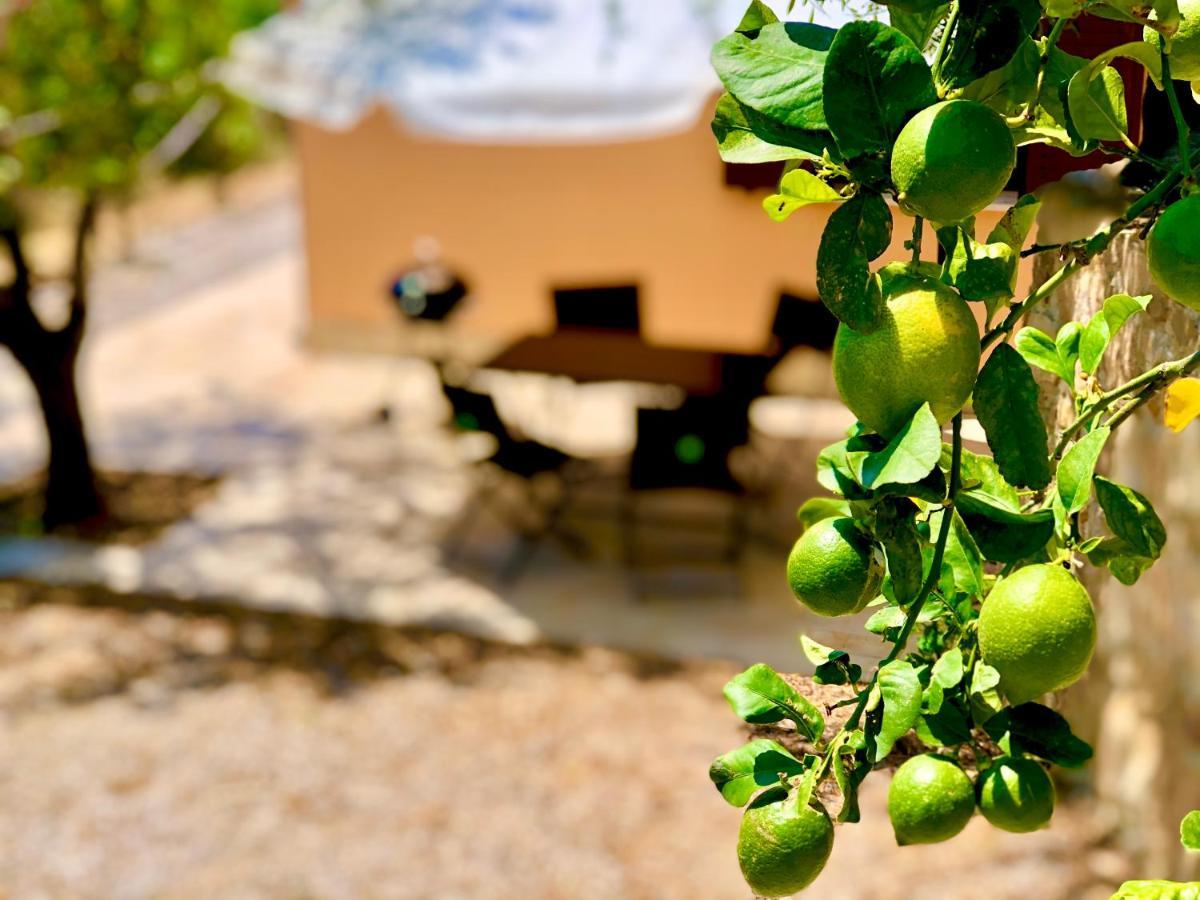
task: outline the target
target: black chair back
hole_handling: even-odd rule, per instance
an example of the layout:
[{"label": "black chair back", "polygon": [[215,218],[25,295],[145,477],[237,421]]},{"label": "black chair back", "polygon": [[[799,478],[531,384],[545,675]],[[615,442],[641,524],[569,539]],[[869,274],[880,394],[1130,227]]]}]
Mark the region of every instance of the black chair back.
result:
[{"label": "black chair back", "polygon": [[637,435],[630,466],[630,485],[635,491],[679,487],[693,487],[740,493],[743,489],[730,471],[729,458],[731,451],[747,442],[749,436],[748,403],[716,395],[715,397],[691,397],[678,409],[639,409],[637,415]]},{"label": "black chair back", "polygon": [[562,289],[554,290],[554,301],[557,326],[561,329],[581,328],[636,333],[640,332],[639,290],[635,284],[622,286]]},{"label": "black chair back", "polygon": [[798,346],[805,346],[820,350],[828,350],[832,348],[839,322],[819,300],[803,298],[783,292],[779,298],[771,331],[776,344],[775,350],[780,355]]}]

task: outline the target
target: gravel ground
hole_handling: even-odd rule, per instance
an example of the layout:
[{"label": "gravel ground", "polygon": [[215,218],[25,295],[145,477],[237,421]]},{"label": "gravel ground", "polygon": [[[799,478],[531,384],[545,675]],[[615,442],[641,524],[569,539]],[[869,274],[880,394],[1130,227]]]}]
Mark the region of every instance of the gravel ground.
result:
[{"label": "gravel ground", "polygon": [[[0,589],[0,898],[745,898],[732,853],[738,814],[722,804],[704,776],[710,759],[744,737],[719,694],[733,668],[719,664],[679,665],[599,649],[507,648],[459,637],[347,627],[287,627],[284,620],[194,616],[57,604],[23,605],[25,589],[0,585]],[[1085,822],[1077,809],[1061,807],[1052,829],[1036,837],[1000,834],[978,819],[952,845],[897,850],[883,810],[887,776],[867,781],[863,824],[841,831],[835,856],[811,895],[834,898],[1078,898],[1107,896],[1090,873],[1113,861],[1084,845]]]}]

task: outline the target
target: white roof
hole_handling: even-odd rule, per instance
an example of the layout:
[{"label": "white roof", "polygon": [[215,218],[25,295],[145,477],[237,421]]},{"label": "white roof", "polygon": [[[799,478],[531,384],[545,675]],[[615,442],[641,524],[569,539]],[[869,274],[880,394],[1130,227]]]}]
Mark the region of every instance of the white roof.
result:
[{"label": "white roof", "polygon": [[[692,127],[718,84],[708,62],[712,44],[737,24],[748,0],[304,0],[297,9],[279,14],[256,29],[238,36],[218,71],[225,84],[268,108],[336,130],[350,128],[380,102],[391,108],[411,130],[453,140],[492,143],[604,142],[657,135]],[[837,24],[851,18],[839,0],[827,0],[820,12],[800,1],[791,17]],[[781,0],[773,5],[782,12],[788,3]]]}]

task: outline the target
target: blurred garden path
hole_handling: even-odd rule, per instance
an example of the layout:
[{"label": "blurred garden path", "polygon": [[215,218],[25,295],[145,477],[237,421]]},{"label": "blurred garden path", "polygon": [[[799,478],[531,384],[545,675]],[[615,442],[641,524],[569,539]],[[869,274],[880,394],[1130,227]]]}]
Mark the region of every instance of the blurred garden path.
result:
[{"label": "blurred garden path", "polygon": [[[794,636],[807,625],[820,640],[854,648],[870,639],[855,622],[806,621],[783,584],[780,547],[751,547],[739,573],[708,564],[647,603],[635,600],[620,562],[617,518],[611,509],[582,523],[596,555],[582,562],[545,543],[526,574],[513,587],[498,588],[492,579],[511,549],[512,533],[486,519],[472,529],[463,569],[446,568],[438,542],[470,497],[469,452],[445,428],[446,411],[431,367],[421,360],[321,353],[304,349],[304,293],[297,204],[286,179],[278,187],[170,227],[149,229],[132,244],[132,260],[110,262],[96,274],[93,330],[85,345],[81,376],[98,464],[111,470],[219,473],[224,478],[213,500],[144,546],[98,546],[60,539],[0,539],[0,575],[71,584],[97,584],[119,591],[238,601],[257,606],[461,631],[521,643],[541,639],[607,644],[674,655],[769,661],[792,670],[801,667]],[[536,424],[549,391],[569,391],[578,443],[622,447],[632,439],[633,403],[626,388],[535,384],[510,377],[506,401]],[[32,396],[15,365],[0,357],[0,482],[36,470],[44,451]],[[395,412],[391,422],[379,423],[373,414],[386,399]]]}]

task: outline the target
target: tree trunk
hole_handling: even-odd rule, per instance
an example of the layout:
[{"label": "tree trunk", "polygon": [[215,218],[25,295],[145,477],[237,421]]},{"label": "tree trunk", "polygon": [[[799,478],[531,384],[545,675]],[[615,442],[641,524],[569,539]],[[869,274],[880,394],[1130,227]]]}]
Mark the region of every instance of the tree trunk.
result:
[{"label": "tree trunk", "polygon": [[47,433],[49,452],[44,498],[43,523],[47,530],[70,524],[79,524],[103,516],[105,508],[97,487],[82,417],[76,383],[76,349],[68,345],[30,361],[26,369],[36,391]]},{"label": "tree trunk", "polygon": [[[1109,476],[1145,494],[1155,506],[1170,535],[1162,558],[1130,588],[1089,567],[1083,577],[1097,604],[1100,635],[1097,657],[1087,678],[1063,698],[1073,721],[1097,749],[1091,772],[1104,823],[1132,866],[1128,876],[1143,878],[1190,878],[1196,874],[1197,861],[1181,851],[1178,824],[1187,810],[1200,806],[1200,760],[1195,751],[1200,728],[1200,626],[1200,583],[1196,570],[1200,538],[1200,424],[1174,435],[1162,424],[1163,402],[1160,396],[1123,424],[1110,442],[1100,466]],[[1069,320],[1086,321],[1113,293],[1155,294],[1148,311],[1132,319],[1111,343],[1100,373],[1102,385],[1114,387],[1158,363],[1187,355],[1200,344],[1200,316],[1158,293],[1148,273],[1143,242],[1129,231],[1116,238],[1109,250],[1059,290],[1031,322],[1052,335]],[[1074,418],[1068,393],[1048,376],[1042,379],[1044,408],[1048,422],[1060,429]],[[1058,264],[1043,257],[1035,269],[1035,281],[1044,281]],[[1094,505],[1085,515],[1085,529],[1094,534],[1102,520]]]}]

